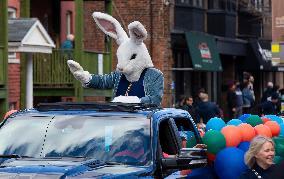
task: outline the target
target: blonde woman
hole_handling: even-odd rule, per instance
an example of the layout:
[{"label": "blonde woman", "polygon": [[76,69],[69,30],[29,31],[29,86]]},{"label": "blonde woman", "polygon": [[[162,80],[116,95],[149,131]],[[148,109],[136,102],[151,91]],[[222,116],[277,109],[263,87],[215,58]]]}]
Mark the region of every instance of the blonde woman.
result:
[{"label": "blonde woman", "polygon": [[272,139],[267,137],[261,136],[256,136],[251,142],[250,146],[248,150],[245,155],[245,162],[249,169],[244,173],[240,176],[240,179],[266,179],[271,178],[271,176],[272,172],[275,167],[273,161],[275,154],[274,147],[274,143]]}]

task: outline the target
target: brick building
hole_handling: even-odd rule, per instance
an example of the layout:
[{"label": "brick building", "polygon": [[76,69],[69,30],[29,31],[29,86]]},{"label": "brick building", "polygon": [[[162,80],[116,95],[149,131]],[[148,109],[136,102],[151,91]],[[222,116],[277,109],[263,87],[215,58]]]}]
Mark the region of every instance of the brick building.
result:
[{"label": "brick building", "polygon": [[[161,70],[164,74],[165,79],[164,84],[165,88],[164,92],[163,105],[166,106],[170,106],[172,103],[172,98],[170,86],[172,79],[171,69],[173,61],[172,59],[170,39],[170,17],[170,6],[166,5],[161,1],[142,0],[140,1],[126,1],[114,0],[112,3],[113,8],[112,13],[113,17],[117,19],[121,24],[124,29],[128,32],[127,29],[128,24],[136,20],[141,22],[145,27],[148,33],[148,36],[145,42],[153,61],[155,67]],[[86,2],[84,6],[86,10],[86,13],[84,13],[84,19],[86,19],[84,29],[85,35],[85,39],[84,44],[86,49],[102,50],[104,46],[104,35],[96,26],[93,19],[91,18],[91,14],[95,11],[103,11],[104,7],[104,2]],[[114,69],[116,65],[116,53],[117,45],[113,42],[113,61],[112,65]],[[96,28],[89,28],[94,27]]]},{"label": "brick building", "polygon": [[[8,53],[8,83],[9,81],[8,90],[9,104],[8,104],[10,109],[19,109],[20,105],[20,54],[18,53]],[[20,1],[18,0],[9,0],[8,3],[8,17],[11,18],[15,18],[20,17]]]},{"label": "brick building", "polygon": [[[172,106],[180,95],[195,95],[197,88],[205,88],[211,100],[220,104],[222,108],[226,109],[226,83],[231,80],[242,80],[243,71],[251,72],[255,78],[256,97],[259,99],[267,81],[272,81],[283,87],[282,74],[278,67],[272,67],[270,61],[264,62],[256,48],[258,44],[270,51],[271,33],[271,0],[260,1],[210,0],[196,0],[192,1],[180,0],[160,1],[156,0],[126,1],[117,0],[109,1],[65,1],[57,0],[49,1],[25,0],[19,5],[20,0],[9,0],[9,7],[15,4],[26,11],[20,16],[38,17],[56,43],[58,48],[68,33],[75,33],[75,40],[74,59],[89,67],[90,63],[95,65],[93,69],[86,68],[96,73],[98,69],[96,62],[98,54],[102,54],[106,61],[104,73],[113,70],[116,65],[116,53],[117,46],[97,28],[91,14],[95,11],[107,12],[111,14],[121,23],[123,28],[127,30],[127,25],[134,20],[140,21],[148,31],[148,37],[145,42],[155,66],[163,72],[165,76],[163,106]],[[109,92],[82,89],[79,84],[69,80],[64,87],[52,82],[35,81],[35,102],[50,101],[83,100],[87,101],[108,100],[110,96]],[[195,63],[199,56],[191,56],[202,52],[201,56],[208,58],[212,54],[219,58],[219,64],[210,68],[200,68],[200,64]],[[215,47],[205,45],[194,51],[194,43],[205,38],[206,43],[213,42]],[[11,93],[9,99],[11,106],[19,107],[19,103],[14,105],[12,101],[18,101],[19,91]],[[89,52],[93,53],[95,61],[88,61]],[[21,78],[21,94],[23,94],[23,84]],[[11,89],[14,84],[18,85],[17,82],[10,82]],[[61,53],[59,49],[55,49],[55,54]],[[25,103],[20,95],[21,104]],[[192,37],[197,39],[192,41]],[[40,71],[44,69],[34,69]],[[15,72],[10,72],[17,76]],[[63,73],[68,75],[67,71]]]},{"label": "brick building", "polygon": [[[170,40],[170,12],[170,8],[169,4],[159,1],[120,1],[81,1],[83,10],[82,11],[83,21],[79,23],[82,24],[82,35],[81,39],[75,42],[75,47],[82,42],[82,50],[98,53],[112,52],[111,55],[112,59],[111,64],[111,69],[115,69],[116,63],[116,53],[117,45],[114,43],[109,43],[111,39],[105,36],[97,27],[92,18],[91,14],[95,11],[105,12],[108,7],[110,12],[120,22],[126,31],[129,23],[135,20],[139,21],[144,25],[148,32],[148,37],[145,43],[148,48],[154,64],[156,68],[160,69],[164,73],[165,81],[165,88],[163,102],[163,106],[169,106],[173,103],[170,85],[172,81],[171,68],[172,62]],[[68,33],[74,33],[76,36],[76,15],[80,14],[75,11],[76,5],[75,1],[63,1],[57,0],[51,1],[38,1],[32,0],[28,1],[12,0],[8,0],[9,13],[10,17],[37,17],[44,26],[55,43],[59,50],[60,44],[64,41]],[[22,59],[20,64],[20,54],[14,54],[14,56],[9,56],[9,77],[8,81],[9,95],[9,103],[10,109],[19,109],[20,106],[24,107],[24,73],[19,68],[25,64]],[[74,90],[65,96],[64,92],[60,93],[57,87],[39,84],[35,80],[34,85],[34,99],[35,103],[42,102],[73,100],[77,100],[75,94],[78,87],[74,87]],[[87,101],[102,100],[107,100],[109,95],[103,95],[107,93],[98,94],[83,95],[83,100]],[[51,87],[57,93],[46,93]],[[21,12],[21,8],[26,9],[25,12]]]}]

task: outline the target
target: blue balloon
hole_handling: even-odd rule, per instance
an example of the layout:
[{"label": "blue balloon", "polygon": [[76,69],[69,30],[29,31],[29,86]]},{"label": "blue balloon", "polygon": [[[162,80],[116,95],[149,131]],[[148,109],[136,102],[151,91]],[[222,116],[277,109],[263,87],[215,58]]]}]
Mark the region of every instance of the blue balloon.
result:
[{"label": "blue balloon", "polygon": [[284,136],[284,123],[280,124],[280,131],[279,136]]},{"label": "blue balloon", "polygon": [[252,114],[244,114],[240,116],[239,118],[244,124],[246,121],[246,119]]},{"label": "blue balloon", "polygon": [[225,123],[221,118],[215,117],[213,118],[212,118],[207,122],[206,127],[206,131],[211,130],[215,130],[219,131],[225,126],[227,125]]},{"label": "blue balloon", "polygon": [[241,174],[247,169],[247,167],[244,162],[244,156],[245,152],[235,147],[230,147],[222,150],[217,154],[214,165],[215,172],[216,172],[220,179],[238,179]]},{"label": "blue balloon", "polygon": [[247,152],[249,148],[250,144],[250,142],[246,141],[241,142],[238,146],[238,148],[244,151],[245,152]]},{"label": "blue balloon", "polygon": [[276,121],[279,125],[283,123],[282,117],[281,119],[279,116],[273,115],[265,115],[264,117],[271,119],[272,121]]},{"label": "blue balloon", "polygon": [[232,125],[237,126],[242,123],[242,121],[238,119],[232,119],[228,121],[227,124],[228,125]]}]

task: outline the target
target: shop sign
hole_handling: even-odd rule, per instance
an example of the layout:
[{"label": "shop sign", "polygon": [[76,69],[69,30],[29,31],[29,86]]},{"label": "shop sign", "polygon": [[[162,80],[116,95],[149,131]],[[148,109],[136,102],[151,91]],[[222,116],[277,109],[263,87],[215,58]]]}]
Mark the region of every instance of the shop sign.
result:
[{"label": "shop sign", "polygon": [[281,49],[284,49],[284,44],[283,44],[279,42],[272,42],[271,46],[272,58],[272,65],[276,66],[277,65],[283,64],[284,62],[284,51]]},{"label": "shop sign", "polygon": [[200,51],[201,55],[202,58],[206,59],[210,59],[211,61],[211,55],[210,50],[206,42],[201,42],[203,43],[200,43],[198,47]]}]

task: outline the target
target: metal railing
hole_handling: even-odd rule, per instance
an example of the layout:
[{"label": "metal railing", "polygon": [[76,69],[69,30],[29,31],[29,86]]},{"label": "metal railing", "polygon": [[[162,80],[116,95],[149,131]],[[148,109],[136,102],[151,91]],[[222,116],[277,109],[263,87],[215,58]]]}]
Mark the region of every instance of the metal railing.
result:
[{"label": "metal railing", "polygon": [[[73,88],[75,80],[69,69],[67,65],[67,60],[74,59],[74,50],[66,50],[56,49],[50,54],[40,54],[38,53],[33,55],[33,73],[34,87],[38,87],[42,88],[46,87],[63,88]],[[83,55],[83,59],[81,64],[84,68],[92,73],[97,73],[98,69],[98,59],[99,53],[96,52],[84,51]],[[109,62],[109,54],[103,54],[103,66]],[[110,69],[106,71],[104,72],[110,71]]]}]

